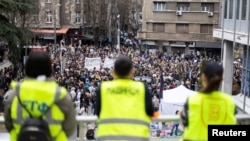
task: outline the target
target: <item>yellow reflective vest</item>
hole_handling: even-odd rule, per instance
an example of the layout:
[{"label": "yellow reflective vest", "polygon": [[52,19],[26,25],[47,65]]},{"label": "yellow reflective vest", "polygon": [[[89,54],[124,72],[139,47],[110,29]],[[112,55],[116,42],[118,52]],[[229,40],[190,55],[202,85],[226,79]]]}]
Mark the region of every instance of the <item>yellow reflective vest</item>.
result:
[{"label": "yellow reflective vest", "polygon": [[184,131],[183,140],[192,141],[207,141],[208,139],[208,125],[225,125],[236,124],[237,121],[235,117],[235,108],[236,108],[233,100],[231,96],[227,94],[222,93],[218,91],[215,91],[210,94],[206,94],[198,92],[197,94],[191,95],[188,99],[187,107],[188,109],[188,126],[184,128]]},{"label": "yellow reflective vest", "polygon": [[[67,90],[64,88],[59,87],[56,83],[57,82],[49,81],[39,81],[31,79],[27,80],[24,80],[24,81],[20,83],[12,82],[10,86],[14,89],[16,94],[19,93],[21,102],[25,105],[33,117],[40,117],[45,110],[49,107],[51,108],[47,111],[47,114],[43,115],[43,119],[45,119],[49,125],[50,132],[52,137],[53,137],[54,141],[67,141],[67,137],[64,131],[63,130],[61,125],[64,120],[64,113],[62,113],[60,109],[54,102],[64,98],[67,94]],[[18,100],[17,96],[14,97],[11,107],[11,116],[13,123],[14,127],[11,131],[10,134],[11,141],[16,141],[17,139],[18,134],[25,119],[29,117],[29,115],[27,111],[21,106]]]},{"label": "yellow reflective vest", "polygon": [[149,141],[149,129],[150,117],[146,114],[145,99],[145,87],[142,82],[138,82],[128,79],[116,79],[112,81],[102,82],[100,90],[101,107],[98,125],[97,137],[98,141],[107,140],[128,140],[145,141]]}]

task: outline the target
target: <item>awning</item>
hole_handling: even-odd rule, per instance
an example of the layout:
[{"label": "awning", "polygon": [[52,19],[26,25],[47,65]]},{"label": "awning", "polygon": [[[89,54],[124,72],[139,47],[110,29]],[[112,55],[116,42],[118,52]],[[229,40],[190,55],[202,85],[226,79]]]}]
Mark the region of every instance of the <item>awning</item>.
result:
[{"label": "awning", "polygon": [[198,48],[216,48],[220,49],[221,47],[221,43],[219,42],[196,42],[196,43],[195,47]]},{"label": "awning", "polygon": [[[35,33],[50,34],[54,34],[55,33],[54,29],[31,29],[31,31]],[[62,27],[61,29],[57,29],[56,32],[56,34],[66,34],[69,29],[68,27]]]}]

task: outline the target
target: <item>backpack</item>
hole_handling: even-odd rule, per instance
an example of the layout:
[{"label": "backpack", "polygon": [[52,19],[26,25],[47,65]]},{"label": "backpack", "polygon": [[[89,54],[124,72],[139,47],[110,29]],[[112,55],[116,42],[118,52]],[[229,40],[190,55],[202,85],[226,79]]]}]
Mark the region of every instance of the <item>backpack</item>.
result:
[{"label": "backpack", "polygon": [[53,137],[51,136],[48,123],[44,120],[43,121],[42,116],[46,114],[50,107],[46,110],[43,115],[41,116],[37,118],[33,117],[31,113],[28,110],[22,103],[20,99],[19,93],[19,89],[20,85],[18,86],[17,87],[17,97],[19,102],[24,109],[28,112],[29,116],[29,118],[27,118],[21,126],[20,132],[19,132],[17,141],[52,141],[53,139]]}]

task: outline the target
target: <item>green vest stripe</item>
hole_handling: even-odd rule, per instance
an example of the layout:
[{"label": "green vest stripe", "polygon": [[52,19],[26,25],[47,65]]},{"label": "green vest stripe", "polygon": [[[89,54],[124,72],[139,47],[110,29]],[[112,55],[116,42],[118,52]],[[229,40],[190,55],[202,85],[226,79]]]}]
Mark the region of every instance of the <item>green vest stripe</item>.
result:
[{"label": "green vest stripe", "polygon": [[[17,118],[12,120],[14,121],[13,122],[16,124],[21,124],[19,125],[23,124],[24,120],[24,119],[22,115],[23,115],[23,108],[19,102],[18,101],[17,108],[17,113],[18,111]],[[45,118],[49,125],[50,124],[60,124],[63,122],[60,120],[54,120],[52,116],[52,112],[50,108],[46,113]],[[56,89],[56,94],[54,100],[55,101],[59,100],[61,91],[61,89],[62,88],[58,87]],[[17,83],[16,88],[16,95],[19,95],[20,91],[20,84],[22,83]]]},{"label": "green vest stripe", "polygon": [[135,141],[149,141],[149,139],[148,138],[133,136],[126,136],[119,135],[115,136],[102,136],[98,138],[98,141],[111,140],[120,140]]},{"label": "green vest stripe", "polygon": [[106,119],[100,120],[98,124],[133,124],[144,125],[148,127],[149,125],[149,123],[145,121],[141,120],[133,119],[124,119],[110,118],[111,119]]}]

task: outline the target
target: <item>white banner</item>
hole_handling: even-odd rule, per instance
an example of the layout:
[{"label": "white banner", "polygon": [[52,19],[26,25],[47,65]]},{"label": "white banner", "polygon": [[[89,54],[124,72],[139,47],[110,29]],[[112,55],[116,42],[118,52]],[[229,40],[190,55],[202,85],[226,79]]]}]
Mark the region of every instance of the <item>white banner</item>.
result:
[{"label": "white banner", "polygon": [[114,61],[116,60],[112,59],[108,58],[110,57],[106,57],[103,65],[103,68],[110,68],[114,66]]},{"label": "white banner", "polygon": [[89,70],[92,69],[96,68],[96,70],[100,70],[101,60],[101,58],[99,57],[94,58],[90,58],[86,57],[85,60],[85,68]]}]

